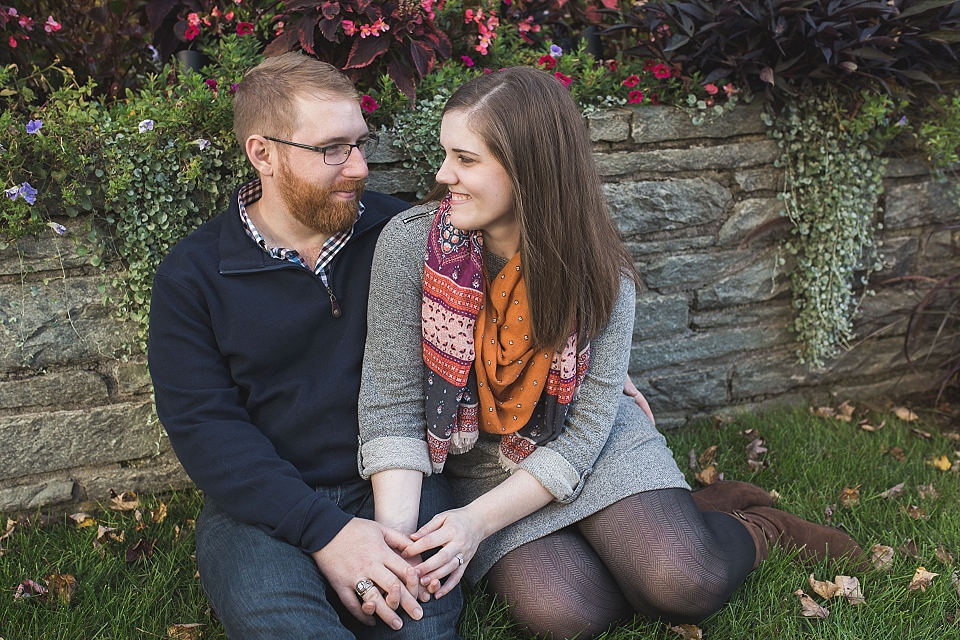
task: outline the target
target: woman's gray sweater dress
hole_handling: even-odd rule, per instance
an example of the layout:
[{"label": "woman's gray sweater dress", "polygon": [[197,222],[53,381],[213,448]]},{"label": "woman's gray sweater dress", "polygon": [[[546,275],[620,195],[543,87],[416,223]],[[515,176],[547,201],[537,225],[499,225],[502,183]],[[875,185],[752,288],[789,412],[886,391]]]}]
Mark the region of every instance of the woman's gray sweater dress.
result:
[{"label": "woman's gray sweater dress", "polygon": [[[472,584],[480,580],[497,560],[513,549],[576,522],[634,493],[663,488],[689,488],[663,438],[632,399],[622,393],[629,358],[635,307],[634,283],[624,278],[621,293],[606,329],[592,340],[590,365],[578,397],[573,401],[560,437],[537,450],[519,464],[555,496],[555,501],[482,541],[464,576]],[[422,284],[426,241],[437,205],[433,202],[398,214],[382,231],[374,257],[368,313],[368,329],[359,405],[360,431],[359,468],[364,479],[386,469],[413,469],[428,474],[432,471],[425,435],[421,322]],[[449,456],[444,469],[459,505],[465,505],[509,477],[498,462],[499,437],[481,432],[477,445],[466,454]],[[507,261],[487,253],[487,267],[494,275]]]}]

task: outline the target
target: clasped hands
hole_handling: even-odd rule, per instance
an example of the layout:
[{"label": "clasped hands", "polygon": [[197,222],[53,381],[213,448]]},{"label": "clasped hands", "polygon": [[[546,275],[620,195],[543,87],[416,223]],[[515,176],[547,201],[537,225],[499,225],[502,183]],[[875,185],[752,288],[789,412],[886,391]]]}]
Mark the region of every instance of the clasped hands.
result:
[{"label": "clasped hands", "polygon": [[[312,555],[318,567],[352,615],[367,625],[375,625],[375,614],[393,629],[402,628],[402,621],[395,611],[401,606],[413,620],[419,620],[424,614],[418,600],[426,602],[432,593],[436,598],[446,595],[459,583],[467,564],[475,553],[483,534],[466,509],[456,509],[439,514],[409,537],[374,521],[355,517],[324,547]],[[355,591],[358,581],[370,579],[377,586],[363,594],[362,601]],[[421,554],[439,547],[435,554],[421,562]]]}]

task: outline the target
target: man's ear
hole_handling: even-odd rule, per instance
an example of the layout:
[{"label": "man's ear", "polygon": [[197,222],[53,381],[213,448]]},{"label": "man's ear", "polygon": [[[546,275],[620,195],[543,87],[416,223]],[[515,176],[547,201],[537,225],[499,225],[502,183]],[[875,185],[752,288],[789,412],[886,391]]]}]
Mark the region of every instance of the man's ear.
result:
[{"label": "man's ear", "polygon": [[250,162],[256,171],[262,176],[274,176],[277,169],[277,150],[276,146],[268,141],[261,135],[253,134],[246,140],[245,149],[246,154]]}]

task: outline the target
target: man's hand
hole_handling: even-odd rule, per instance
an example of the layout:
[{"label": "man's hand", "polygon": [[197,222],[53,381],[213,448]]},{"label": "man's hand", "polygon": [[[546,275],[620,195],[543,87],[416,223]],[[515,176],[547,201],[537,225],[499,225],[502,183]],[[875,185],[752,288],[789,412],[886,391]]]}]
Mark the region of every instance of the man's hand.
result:
[{"label": "man's hand", "polygon": [[[374,613],[393,629],[401,629],[402,621],[395,611],[399,605],[416,621],[424,614],[417,600],[406,585],[417,585],[418,573],[398,552],[410,545],[410,540],[400,533],[369,520],[354,518],[324,547],[312,555],[320,571],[337,593],[345,606],[359,621],[371,626],[375,625]],[[355,591],[357,583],[365,578],[374,582],[377,588],[371,589],[365,596],[362,603]]]},{"label": "man's hand", "polygon": [[628,374],[625,380],[623,394],[633,397],[636,403],[644,412],[655,426],[655,420],[651,409],[647,401],[634,384]]}]

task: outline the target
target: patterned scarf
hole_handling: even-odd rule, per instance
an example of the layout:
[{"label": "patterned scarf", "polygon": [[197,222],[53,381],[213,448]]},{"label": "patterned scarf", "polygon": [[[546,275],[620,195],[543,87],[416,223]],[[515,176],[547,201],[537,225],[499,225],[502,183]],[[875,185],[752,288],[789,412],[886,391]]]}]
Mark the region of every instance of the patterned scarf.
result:
[{"label": "patterned scarf", "polygon": [[578,349],[576,328],[560,352],[553,353],[529,348],[530,323],[519,253],[488,286],[484,277],[482,234],[478,231],[461,231],[450,224],[450,195],[439,206],[428,237],[423,282],[422,324],[427,438],[434,473],[441,472],[448,455],[468,452],[478,439],[478,430],[501,435],[500,464],[510,472],[537,447],[553,440],[561,433],[569,406],[581,384],[591,357],[589,343]]}]

